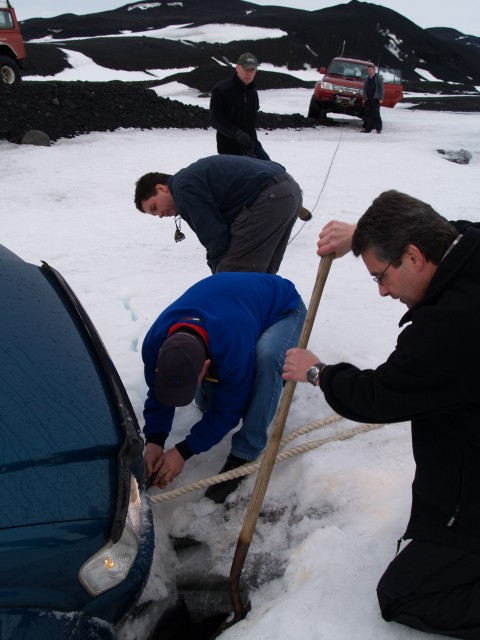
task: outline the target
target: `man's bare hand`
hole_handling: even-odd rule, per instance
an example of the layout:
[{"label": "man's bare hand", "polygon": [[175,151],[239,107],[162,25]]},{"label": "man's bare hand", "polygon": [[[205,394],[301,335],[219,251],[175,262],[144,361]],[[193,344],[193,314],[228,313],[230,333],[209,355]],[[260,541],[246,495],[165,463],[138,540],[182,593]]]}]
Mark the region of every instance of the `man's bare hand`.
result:
[{"label": "man's bare hand", "polygon": [[306,382],[307,380],[306,374],[309,368],[319,362],[320,358],[308,350],[297,348],[292,348],[287,351],[283,371],[282,378],[287,381]]},{"label": "man's bare hand", "polygon": [[174,447],[166,452],[161,459],[160,463],[156,471],[156,475],[152,480],[152,486],[156,486],[160,488],[164,488],[180,474],[184,467],[185,461],[176,448]]},{"label": "man's bare hand", "polygon": [[356,224],[350,224],[343,222],[332,220],[325,225],[319,235],[319,239],[317,243],[317,255],[323,256],[334,253],[336,258],[342,257],[351,250],[352,237],[356,228]]},{"label": "man's bare hand", "polygon": [[162,460],[164,456],[164,449],[160,446],[153,443],[147,443],[145,450],[144,457],[144,461],[146,473],[147,478],[153,483],[156,474],[160,466]]}]

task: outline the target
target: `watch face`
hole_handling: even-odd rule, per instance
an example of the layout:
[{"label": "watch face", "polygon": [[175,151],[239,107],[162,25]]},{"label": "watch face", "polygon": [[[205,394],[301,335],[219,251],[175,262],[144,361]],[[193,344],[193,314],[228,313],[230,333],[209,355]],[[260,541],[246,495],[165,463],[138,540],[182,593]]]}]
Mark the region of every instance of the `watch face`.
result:
[{"label": "watch face", "polygon": [[319,369],[318,367],[314,365],[314,366],[310,367],[307,372],[307,379],[310,383],[315,384],[315,383],[318,379],[319,373]]}]

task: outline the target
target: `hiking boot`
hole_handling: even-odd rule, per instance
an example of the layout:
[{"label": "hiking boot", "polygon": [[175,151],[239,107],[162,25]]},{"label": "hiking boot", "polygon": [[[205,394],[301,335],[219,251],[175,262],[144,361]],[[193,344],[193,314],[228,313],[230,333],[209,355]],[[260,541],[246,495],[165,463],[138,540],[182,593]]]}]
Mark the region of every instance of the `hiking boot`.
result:
[{"label": "hiking boot", "polygon": [[301,207],[298,214],[298,218],[302,220],[303,221],[308,221],[312,219],[312,214],[309,210],[304,207]]},{"label": "hiking boot", "polygon": [[[235,478],[213,485],[206,490],[205,496],[216,503],[223,503],[229,494],[236,490],[239,485],[244,478],[244,476]],[[229,454],[225,463],[219,473],[223,473],[241,466],[249,461],[246,460],[233,455],[234,454]]]}]

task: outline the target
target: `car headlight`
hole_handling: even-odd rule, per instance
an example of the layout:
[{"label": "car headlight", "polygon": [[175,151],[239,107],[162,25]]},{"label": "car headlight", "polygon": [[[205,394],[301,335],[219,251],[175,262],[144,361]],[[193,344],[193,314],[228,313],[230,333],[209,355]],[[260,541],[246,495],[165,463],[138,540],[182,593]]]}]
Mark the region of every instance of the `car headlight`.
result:
[{"label": "car headlight", "polygon": [[141,522],[141,500],[137,479],[132,475],[130,486],[130,498],[125,526],[119,540],[115,543],[111,540],[101,549],[84,563],[79,572],[79,578],[81,583],[90,594],[95,597],[121,583],[126,577],[137,556],[139,545]]},{"label": "car headlight", "polygon": [[329,82],[326,82],[322,80],[321,82],[321,86],[323,89],[332,90],[333,92],[333,84]]}]

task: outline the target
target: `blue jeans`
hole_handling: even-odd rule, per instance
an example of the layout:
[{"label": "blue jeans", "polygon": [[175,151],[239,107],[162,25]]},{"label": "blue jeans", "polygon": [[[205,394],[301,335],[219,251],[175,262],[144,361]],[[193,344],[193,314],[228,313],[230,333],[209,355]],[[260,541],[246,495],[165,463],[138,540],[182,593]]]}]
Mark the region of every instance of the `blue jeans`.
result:
[{"label": "blue jeans", "polygon": [[305,306],[301,300],[297,307],[287,315],[264,332],[257,341],[255,352],[254,378],[251,392],[244,412],[242,427],[232,436],[231,454],[248,461],[256,459],[265,448],[267,440],[267,430],[274,417],[280,398],[283,386],[282,374],[286,351],[291,348],[297,346],[306,313]]}]

